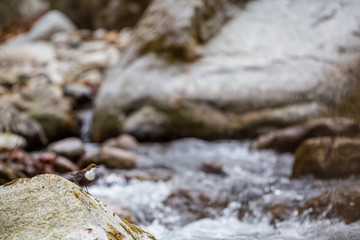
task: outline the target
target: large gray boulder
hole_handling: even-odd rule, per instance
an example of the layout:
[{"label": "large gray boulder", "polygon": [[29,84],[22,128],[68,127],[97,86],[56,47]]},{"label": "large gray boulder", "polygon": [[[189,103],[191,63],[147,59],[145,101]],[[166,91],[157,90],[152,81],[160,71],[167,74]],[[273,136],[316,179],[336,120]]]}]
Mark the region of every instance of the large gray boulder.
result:
[{"label": "large gray boulder", "polygon": [[[149,114],[136,114],[144,112],[144,108],[153,109],[149,126],[156,122],[160,122],[155,129],[145,134],[153,138],[164,136],[164,132],[173,137],[195,136],[204,138],[227,137],[252,137],[272,129],[302,122],[327,111],[329,106],[337,104],[354,84],[353,72],[348,69],[359,69],[360,51],[360,40],[359,36],[360,12],[352,9],[360,9],[360,1],[354,0],[316,1],[307,0],[290,2],[286,0],[272,1],[261,0],[248,2],[243,9],[236,1],[225,1],[207,0],[197,1],[155,0],[151,4],[138,24],[118,66],[108,76],[98,95],[94,117],[93,134],[95,140],[101,140],[116,135],[121,131],[126,131],[140,138],[144,133],[143,129],[147,124]],[[130,117],[139,124],[128,122]],[[124,127],[131,126],[130,130]]]},{"label": "large gray boulder", "polygon": [[120,218],[114,213],[108,209],[98,200],[84,192],[81,188],[74,184],[59,176],[48,174],[35,177],[28,179],[19,179],[6,185],[0,186],[0,235],[2,240],[44,239],[64,239],[103,240],[107,239],[138,240],[155,240],[153,236],[134,225]]}]

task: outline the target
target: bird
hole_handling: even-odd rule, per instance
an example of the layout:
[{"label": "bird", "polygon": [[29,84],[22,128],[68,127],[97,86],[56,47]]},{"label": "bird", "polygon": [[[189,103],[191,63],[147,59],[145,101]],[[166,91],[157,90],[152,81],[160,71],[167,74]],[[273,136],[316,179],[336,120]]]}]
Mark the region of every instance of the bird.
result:
[{"label": "bird", "polygon": [[93,163],[91,164],[90,164],[85,168],[71,174],[74,181],[78,183],[80,186],[84,186],[86,188],[86,192],[89,194],[87,187],[89,185],[95,180],[96,172],[97,165]]}]

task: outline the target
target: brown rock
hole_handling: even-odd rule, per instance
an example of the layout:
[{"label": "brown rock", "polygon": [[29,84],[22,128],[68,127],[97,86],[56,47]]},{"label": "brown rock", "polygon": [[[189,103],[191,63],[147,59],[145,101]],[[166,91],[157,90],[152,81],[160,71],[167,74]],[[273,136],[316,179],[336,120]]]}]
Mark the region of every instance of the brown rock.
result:
[{"label": "brown rock", "polygon": [[0,161],[0,185],[4,184],[8,182],[17,178],[19,178],[18,177],[13,169],[7,164]]},{"label": "brown rock", "polygon": [[72,138],[68,138],[52,143],[48,148],[49,150],[54,152],[58,154],[73,160],[79,158],[84,152],[84,148],[83,144],[81,140],[77,138],[71,137]]},{"label": "brown rock", "polygon": [[125,171],[124,174],[123,174],[126,180],[136,179],[142,181],[166,181],[170,180],[172,176],[172,172],[170,170],[163,168],[153,168],[151,169],[135,169],[131,171]]},{"label": "brown rock", "polygon": [[129,169],[134,167],[136,164],[136,159],[135,155],[130,152],[118,148],[110,147],[102,147],[97,157],[96,162],[98,165],[102,164],[109,168],[125,169]]},{"label": "brown rock", "polygon": [[306,123],[293,126],[278,130],[273,131],[267,134],[262,135],[258,137],[255,144],[258,149],[266,149],[270,148],[275,149],[279,151],[288,151],[293,152],[305,139],[324,136],[346,136],[351,137],[359,135],[360,131],[359,124],[355,121],[351,119],[347,118],[338,117],[336,118],[329,118],[317,119],[306,122]]},{"label": "brown rock", "polygon": [[76,166],[73,162],[66,158],[61,156],[58,156],[56,159],[54,166],[54,170],[58,173],[65,173],[75,171],[79,170],[78,169],[77,164]]},{"label": "brown rock", "polygon": [[315,138],[306,140],[297,150],[295,154],[295,162],[293,168],[292,177],[299,177],[306,174],[312,174],[317,177],[322,178],[328,178],[345,177],[354,174],[360,174],[360,140],[340,137],[340,138],[323,137],[321,138]]},{"label": "brown rock", "polygon": [[221,175],[225,175],[225,172],[223,170],[223,164],[217,161],[206,161],[202,163],[200,167],[203,172],[213,174]]},{"label": "brown rock", "polygon": [[170,196],[165,200],[164,204],[169,207],[173,208],[174,211],[178,212],[184,224],[198,219],[215,217],[215,215],[220,214],[221,210],[227,207],[228,203],[228,199],[223,199],[219,196],[211,195],[202,191],[195,189],[180,189],[168,195]]},{"label": "brown rock", "polygon": [[107,140],[103,143],[103,146],[110,147],[119,148],[127,150],[137,150],[138,148],[138,142],[134,136],[127,134],[122,134],[116,138],[111,138]]},{"label": "brown rock", "polygon": [[125,134],[121,134],[117,139],[117,146],[120,148],[128,150],[137,150],[138,148],[138,142],[135,137],[131,136],[133,135]]},{"label": "brown rock", "polygon": [[360,185],[353,185],[327,192],[309,200],[302,206],[298,208],[299,214],[308,214],[311,218],[318,219],[324,217],[330,219],[338,218],[342,219],[345,223],[349,224],[360,220]]}]

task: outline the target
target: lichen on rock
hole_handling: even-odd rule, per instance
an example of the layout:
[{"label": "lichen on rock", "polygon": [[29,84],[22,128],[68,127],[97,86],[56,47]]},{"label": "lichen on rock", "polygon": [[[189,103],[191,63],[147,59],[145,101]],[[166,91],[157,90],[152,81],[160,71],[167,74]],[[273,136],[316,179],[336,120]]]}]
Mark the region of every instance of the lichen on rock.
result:
[{"label": "lichen on rock", "polygon": [[128,240],[151,240],[155,239],[152,235],[138,228],[123,228],[127,223],[109,210],[98,200],[87,194],[79,187],[73,183],[59,176],[48,174],[44,174],[32,178],[24,179],[18,179],[0,187],[0,235],[4,240],[41,239],[78,239],[91,240],[95,239]]}]

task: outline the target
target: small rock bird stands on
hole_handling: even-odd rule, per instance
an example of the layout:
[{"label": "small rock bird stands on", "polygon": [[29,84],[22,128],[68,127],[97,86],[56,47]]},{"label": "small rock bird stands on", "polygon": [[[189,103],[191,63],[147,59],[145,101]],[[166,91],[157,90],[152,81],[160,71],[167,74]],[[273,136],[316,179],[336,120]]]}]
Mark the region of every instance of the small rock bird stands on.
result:
[{"label": "small rock bird stands on", "polygon": [[89,193],[87,187],[89,185],[95,180],[95,176],[96,176],[95,172],[97,167],[96,164],[90,164],[85,168],[81,170],[71,174],[73,178],[73,180],[79,184],[80,186],[84,186],[86,188],[86,192]]}]

